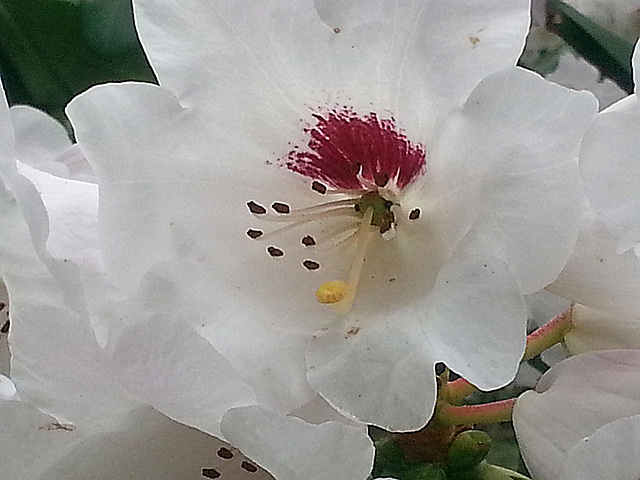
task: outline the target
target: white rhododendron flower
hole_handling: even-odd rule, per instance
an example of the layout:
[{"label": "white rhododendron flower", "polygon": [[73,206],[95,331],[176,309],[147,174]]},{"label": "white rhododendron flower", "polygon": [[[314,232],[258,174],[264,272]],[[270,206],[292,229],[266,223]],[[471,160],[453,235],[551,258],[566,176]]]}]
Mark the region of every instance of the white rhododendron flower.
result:
[{"label": "white rhododendron flower", "polygon": [[96,174],[100,188],[101,241],[110,278],[124,289],[136,285],[151,266],[163,261],[161,280],[183,293],[198,320],[192,323],[244,376],[257,393],[260,404],[287,412],[320,394],[335,407],[361,420],[396,430],[418,429],[430,418],[436,398],[433,365],[440,360],[483,390],[497,388],[513,379],[524,347],[526,314],[521,294],[535,292],[557,277],[573,246],[582,206],[576,156],[580,139],[597,108],[592,95],[569,91],[515,67],[528,26],[528,2],[475,1],[346,2],[300,0],[253,2],[142,0],[134,3],[138,32],[161,86],[134,83],[94,87],[71,102],[67,110],[79,143]]},{"label": "white rhododendron flower", "polygon": [[[637,92],[613,105],[599,114],[585,136],[580,153],[580,164],[587,197],[601,219],[616,239],[618,252],[626,251],[640,242],[640,138],[637,133],[637,126],[640,121],[640,100]],[[636,84],[640,63],[640,50],[636,47],[632,61]]]},{"label": "white rhododendron flower", "polygon": [[[229,408],[234,414],[223,422],[237,446],[255,442],[258,422],[269,435],[269,457],[253,447],[263,466],[279,474],[278,478],[295,480],[315,477],[303,474],[314,466],[309,461],[333,462],[329,471],[333,478],[366,478],[373,462],[373,446],[363,425],[352,425],[330,411],[314,419],[294,419],[256,407],[255,394],[218,352],[183,319],[188,314],[179,304],[165,305],[156,298],[165,294],[149,274],[137,292],[123,292],[108,284],[102,271],[101,254],[96,242],[97,216],[97,185],[46,173],[16,160],[20,152],[32,151],[28,138],[39,138],[41,152],[54,151],[54,143],[35,135],[19,135],[30,130],[23,117],[12,117],[4,101],[0,104],[0,129],[4,143],[0,144],[0,223],[3,233],[0,239],[0,265],[11,299],[11,379],[0,375],[0,414],[4,420],[0,428],[0,459],[3,480],[89,478],[109,479],[210,478],[243,464],[216,453],[223,445],[221,423]],[[252,461],[245,466],[247,478],[270,478],[264,470],[253,476],[257,468]],[[298,471],[282,471],[283,459],[297,461]],[[91,325],[106,329],[101,345]],[[321,414],[323,405],[308,405],[308,413]],[[41,114],[40,124],[58,125],[52,119]],[[334,452],[350,452],[341,461]],[[291,435],[293,430],[304,430],[304,436]]]},{"label": "white rhododendron flower", "polygon": [[566,360],[555,366],[544,375],[534,391],[525,392],[518,400],[514,409],[513,420],[521,452],[529,470],[535,480],[594,480],[604,478],[614,480],[635,480],[640,474],[640,429],[640,350],[613,350],[579,355]]}]

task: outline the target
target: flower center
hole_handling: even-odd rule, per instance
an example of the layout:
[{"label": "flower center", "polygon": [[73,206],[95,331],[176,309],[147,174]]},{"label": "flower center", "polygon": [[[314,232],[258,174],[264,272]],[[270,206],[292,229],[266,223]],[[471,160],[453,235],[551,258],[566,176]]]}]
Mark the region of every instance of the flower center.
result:
[{"label": "flower center", "polygon": [[[289,203],[277,202],[271,204],[272,213],[264,206],[252,200],[247,203],[248,210],[257,218],[286,225],[269,232],[259,229],[249,229],[246,233],[253,240],[265,240],[317,221],[340,217],[352,221],[349,226],[333,234],[328,241],[337,246],[350,239],[356,241],[347,281],[335,280],[325,283],[315,292],[318,302],[333,305],[336,312],[345,313],[352,307],[371,237],[378,231],[386,240],[393,237],[397,225],[395,209],[403,207],[398,200],[406,187],[425,171],[425,148],[408,140],[402,131],[397,128],[393,118],[381,119],[374,111],[361,117],[346,107],[313,114],[315,124],[304,129],[309,136],[308,144],[304,148],[296,147],[278,163],[282,166],[311,180],[311,190],[323,196],[334,196],[335,200],[318,203],[314,206],[300,209],[292,209]],[[314,247],[320,240],[307,233],[300,241],[302,248]],[[278,259],[285,255],[284,249],[270,244],[266,249],[271,257]],[[301,263],[308,271],[320,270],[320,263],[312,259],[306,259]],[[412,222],[420,217],[420,209],[413,208],[406,217]]]}]

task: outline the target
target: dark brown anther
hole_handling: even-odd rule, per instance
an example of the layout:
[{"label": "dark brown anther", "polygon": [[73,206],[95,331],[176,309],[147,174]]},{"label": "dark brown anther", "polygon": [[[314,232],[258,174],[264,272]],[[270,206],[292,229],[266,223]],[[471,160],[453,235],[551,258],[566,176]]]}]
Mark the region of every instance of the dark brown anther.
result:
[{"label": "dark brown anther", "polygon": [[267,249],[267,253],[268,251],[269,255],[275,258],[278,257],[282,257],[284,254],[284,252],[280,249],[274,246],[270,246]]},{"label": "dark brown anther", "polygon": [[280,214],[289,214],[291,210],[289,206],[287,204],[279,202],[274,202],[271,206],[271,208],[275,211]]},{"label": "dark brown anther", "polygon": [[213,468],[203,468],[202,471],[202,476],[206,478],[213,479],[219,478],[222,474]]},{"label": "dark brown anther", "polygon": [[245,233],[252,239],[256,239],[262,236],[264,233],[263,231],[254,229],[250,229]]},{"label": "dark brown anther", "polygon": [[409,215],[409,220],[415,220],[419,218],[421,214],[421,212],[419,208],[416,208],[412,210]]},{"label": "dark brown anther", "polygon": [[323,195],[327,193],[327,187],[321,183],[317,181],[313,181],[312,186],[311,184],[311,189],[316,192]]},{"label": "dark brown anther", "polygon": [[304,261],[303,262],[303,266],[309,270],[314,271],[312,270],[317,270],[320,268],[320,264],[319,263],[312,260],[306,260]]},{"label": "dark brown anther", "polygon": [[10,326],[10,320],[6,320],[6,322],[4,323],[0,329],[0,333],[5,334],[6,334],[9,332]]},{"label": "dark brown anther", "polygon": [[217,455],[222,458],[227,460],[233,458],[234,455],[232,451],[224,447],[222,447],[217,451]]},{"label": "dark brown anther", "polygon": [[6,303],[2,302],[0,302],[0,312],[4,310],[6,307]]},{"label": "dark brown anther", "polygon": [[245,470],[251,473],[256,473],[258,469],[257,468],[256,466],[246,461],[244,461],[241,463],[241,467]]},{"label": "dark brown anther", "polygon": [[266,208],[260,205],[253,201],[251,201],[247,203],[247,207],[248,207],[251,213],[259,215],[266,214],[267,212]]},{"label": "dark brown anther", "polygon": [[314,238],[310,235],[307,235],[301,239],[301,243],[306,247],[315,246],[316,244],[316,242]]}]

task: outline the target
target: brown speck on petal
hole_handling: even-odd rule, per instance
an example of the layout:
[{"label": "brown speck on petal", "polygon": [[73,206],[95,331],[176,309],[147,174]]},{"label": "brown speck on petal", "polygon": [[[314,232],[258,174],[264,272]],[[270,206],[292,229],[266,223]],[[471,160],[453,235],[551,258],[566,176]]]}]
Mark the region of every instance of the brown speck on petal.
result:
[{"label": "brown speck on petal", "polygon": [[203,468],[202,471],[202,476],[206,478],[215,479],[220,477],[221,475],[222,474],[215,469],[213,468]]},{"label": "brown speck on petal", "polygon": [[278,257],[282,257],[284,254],[284,252],[280,249],[274,246],[270,246],[267,249],[267,253],[268,251],[269,255],[275,258]]},{"label": "brown speck on petal", "polygon": [[327,193],[327,187],[321,183],[317,181],[313,181],[311,188],[314,191],[323,195]]},{"label": "brown speck on petal", "polygon": [[10,326],[10,320],[6,320],[6,322],[4,323],[0,329],[0,333],[5,334],[6,334],[9,332]]},{"label": "brown speck on petal", "polygon": [[319,263],[312,260],[306,260],[304,261],[303,262],[303,266],[309,270],[317,270],[320,268],[320,264]]},{"label": "brown speck on petal", "polygon": [[247,204],[248,209],[251,213],[259,215],[266,214],[267,212],[266,208],[260,205],[253,201],[249,201]]},{"label": "brown speck on petal", "polygon": [[421,213],[420,209],[416,208],[410,212],[409,217],[410,220],[415,220],[419,218]]},{"label": "brown speck on petal", "polygon": [[233,458],[234,455],[232,451],[224,447],[221,447],[217,452],[218,456],[224,459],[229,459]]},{"label": "brown speck on petal", "polygon": [[243,461],[241,465],[242,468],[247,471],[251,473],[255,473],[258,470],[256,466],[246,461]]},{"label": "brown speck on petal", "polygon": [[306,235],[306,236],[302,238],[301,243],[305,246],[307,247],[316,245],[316,242],[314,238],[310,235]]},{"label": "brown speck on petal", "polygon": [[272,209],[278,213],[283,214],[289,214],[291,210],[289,206],[289,205],[286,204],[281,202],[274,202],[271,206]]},{"label": "brown speck on petal", "polygon": [[341,32],[341,29],[339,27],[335,27],[333,30],[335,34],[336,33],[337,34]]},{"label": "brown speck on petal", "polygon": [[3,311],[6,307],[6,303],[2,302],[0,302],[0,311]]},{"label": "brown speck on petal", "polygon": [[250,229],[245,233],[252,239],[256,239],[262,236],[264,233],[263,231],[254,229]]}]

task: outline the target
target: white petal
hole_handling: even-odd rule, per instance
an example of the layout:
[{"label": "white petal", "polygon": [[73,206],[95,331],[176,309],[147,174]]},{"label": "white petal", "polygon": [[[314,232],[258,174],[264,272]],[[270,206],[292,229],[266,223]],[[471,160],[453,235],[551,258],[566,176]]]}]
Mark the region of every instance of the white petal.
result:
[{"label": "white petal", "polygon": [[138,318],[138,323],[124,330],[114,345],[109,347],[110,365],[120,381],[125,385],[128,393],[151,405],[171,418],[214,435],[219,435],[219,423],[228,408],[256,404],[253,392],[240,378],[233,368],[213,347],[179,319],[155,311],[147,321]]},{"label": "white petal", "polygon": [[374,451],[372,443],[364,429],[333,422],[329,422],[318,425],[310,425],[297,418],[271,413],[256,406],[229,410],[223,419],[222,428],[224,437],[280,480],[317,480],[329,478],[339,480],[355,480],[368,478],[373,462]]},{"label": "white petal", "polygon": [[34,168],[64,177],[69,176],[69,170],[63,163],[53,161],[71,146],[71,142],[63,126],[57,121],[40,110],[27,106],[15,106],[10,109],[11,118],[15,133],[16,158]]},{"label": "white petal", "polygon": [[[560,56],[556,69],[551,73],[544,77],[548,80],[575,90],[587,90],[593,93],[599,101],[599,107],[601,110],[620,100],[629,94],[623,90],[614,82],[608,78],[604,78],[601,74],[599,70],[583,58],[570,51],[567,51]],[[550,34],[545,30],[546,35]]]},{"label": "white petal", "polygon": [[564,338],[564,344],[569,353],[574,354],[599,350],[628,349],[640,349],[640,316],[629,317],[618,314],[613,314],[585,307],[581,305],[575,305],[572,310],[571,322],[573,327]]},{"label": "white petal", "polygon": [[640,100],[634,95],[622,100],[599,114],[585,136],[580,153],[580,165],[584,181],[585,191],[589,200],[615,238],[618,252],[625,251],[640,241],[640,153],[640,141],[635,127],[640,123]]},{"label": "white petal", "polygon": [[18,200],[3,200],[0,218],[3,230],[0,240],[0,265],[7,288],[11,295],[11,343],[12,363],[11,376],[22,398],[45,410],[70,420],[85,420],[98,423],[108,420],[109,415],[127,408],[130,403],[123,397],[118,385],[112,380],[98,357],[100,350],[86,315],[86,307],[78,281],[76,267],[70,263],[54,263],[44,249],[47,231],[47,220],[41,200],[32,185],[15,171],[7,177]]},{"label": "white petal", "polygon": [[36,169],[18,162],[18,171],[32,182],[40,194],[46,210],[49,221],[49,235],[47,239],[47,248],[53,257],[64,260],[70,260],[87,270],[99,271],[103,270],[101,254],[99,250],[98,229],[98,188],[95,184],[62,178]]},{"label": "white petal", "polygon": [[409,318],[401,318],[397,323],[390,318],[372,325],[354,326],[346,325],[343,329],[335,328],[323,335],[316,336],[311,343],[307,356],[309,383],[331,404],[340,411],[354,416],[361,421],[397,431],[415,430],[423,427],[432,415],[435,402],[436,388],[434,368],[435,358],[423,355],[419,348],[429,351],[429,345],[419,345],[418,339],[423,339],[417,323]]},{"label": "white petal", "polygon": [[75,442],[82,434],[77,430],[70,431],[56,428],[56,419],[44,414],[26,403],[18,401],[0,401],[0,416],[2,420],[0,424],[0,463],[2,467],[2,480],[41,479],[40,474],[68,450],[69,446]]},{"label": "white petal", "polygon": [[134,317],[136,310],[155,310],[161,312],[171,312],[174,316],[182,318],[215,347],[226,359],[230,361],[245,380],[255,391],[261,405],[283,412],[288,412],[309,401],[315,394],[307,384],[304,354],[308,341],[306,336],[294,335],[272,328],[250,311],[246,318],[221,315],[216,295],[212,295],[212,284],[216,283],[216,271],[208,264],[203,264],[183,260],[157,265],[146,275],[138,296],[134,301],[140,303],[128,306]]},{"label": "white petal", "polygon": [[640,289],[640,263],[634,253],[630,251],[620,254],[616,253],[616,240],[599,221],[584,220],[575,250],[561,274],[547,289],[551,292],[592,308],[634,318],[640,316],[640,298],[637,293]]},{"label": "white petal", "polygon": [[499,260],[486,258],[470,258],[462,256],[450,262],[440,273],[432,290],[416,303],[411,303],[378,317],[366,315],[366,308],[356,324],[347,323],[341,328],[334,328],[325,334],[318,334],[311,344],[307,357],[309,381],[333,406],[365,422],[400,431],[420,429],[431,417],[435,400],[435,380],[432,367],[437,361],[441,361],[479,387],[486,389],[499,388],[514,379],[524,349],[526,312],[520,291],[511,274]]},{"label": "white petal", "polygon": [[14,132],[8,105],[4,92],[4,87],[0,78],[0,165],[15,158],[14,137]]},{"label": "white petal", "polygon": [[[529,21],[527,3],[522,0],[505,5],[500,1],[484,2],[469,0],[455,7],[441,2],[417,0],[403,3],[401,7],[389,2],[369,2],[366,7],[343,6],[337,2],[316,1],[318,15],[311,0],[293,0],[268,3],[242,2],[231,5],[225,2],[180,2],[167,0],[160,2],[141,1],[135,3],[136,21],[142,42],[162,85],[174,91],[185,105],[197,105],[215,115],[222,100],[214,97],[219,89],[238,93],[243,91],[258,102],[283,103],[290,109],[335,93],[360,107],[372,103],[396,112],[414,109],[410,97],[420,96],[424,105],[438,105],[442,111],[458,104],[484,75],[514,64],[521,50]],[[439,109],[433,108],[432,113],[439,115]],[[421,95],[427,87],[429,96]],[[242,95],[232,95],[242,101]]]},{"label": "white petal", "polygon": [[500,260],[488,257],[468,257],[460,256],[452,261],[441,273],[425,304],[425,316],[422,322],[425,339],[429,338],[437,359],[481,389],[489,390],[502,387],[514,379],[524,350],[526,335],[526,308],[518,286],[510,271]]},{"label": "white petal", "polygon": [[0,401],[15,400],[18,398],[17,393],[15,386],[11,380],[7,377],[0,374]]},{"label": "white petal", "polygon": [[567,454],[573,446],[602,426],[619,418],[640,414],[640,351],[620,350],[586,354],[572,357],[557,365],[543,376],[537,387],[538,393],[531,391],[525,393],[519,398],[514,410],[514,423],[521,451],[528,468],[537,480],[556,480],[564,465]]},{"label": "white petal", "polygon": [[579,442],[568,453],[568,460],[564,478],[568,480],[599,480],[603,479],[618,480],[637,480],[640,476],[640,415],[636,415],[619,419],[607,424]]},{"label": "white petal", "polygon": [[135,403],[128,399],[120,386],[113,379],[100,355],[100,350],[88,322],[69,311],[49,305],[17,305],[13,303],[12,308],[11,344],[12,348],[12,377],[22,398],[44,410],[73,422],[85,422],[99,424],[110,421],[109,417],[131,407]]},{"label": "white petal", "polygon": [[68,454],[49,467],[42,476],[42,480],[78,480],[85,479],[106,480],[121,479],[154,480],[197,479],[205,478],[202,474],[203,468],[214,468],[222,474],[227,472],[231,478],[237,478],[232,471],[220,468],[225,462],[216,455],[216,451],[224,444],[218,439],[170,420],[149,408],[133,412],[120,427],[111,431],[99,432],[84,438],[70,449]]},{"label": "white petal", "polygon": [[489,251],[506,262],[515,274],[525,293],[535,292],[555,278],[569,257],[576,238],[576,228],[582,212],[582,197],[577,160],[580,139],[597,110],[597,101],[587,92],[573,92],[545,81],[533,73],[515,68],[487,77],[473,92],[459,117],[452,120],[432,154],[428,179],[451,197],[450,201],[467,217],[469,210],[475,212],[476,221],[464,241],[468,248],[477,253]]}]

